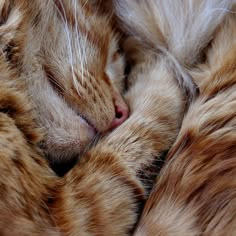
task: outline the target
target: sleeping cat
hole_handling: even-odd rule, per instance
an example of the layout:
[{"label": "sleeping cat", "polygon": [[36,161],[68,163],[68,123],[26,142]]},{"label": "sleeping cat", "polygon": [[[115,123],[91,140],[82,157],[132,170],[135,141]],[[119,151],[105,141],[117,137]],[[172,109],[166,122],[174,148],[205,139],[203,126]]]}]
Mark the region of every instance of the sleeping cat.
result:
[{"label": "sleeping cat", "polygon": [[[167,56],[150,50],[146,51],[145,57],[133,67],[131,76],[132,80],[132,86],[126,96],[130,109],[130,116],[121,125],[115,121],[117,128],[81,157],[80,162],[65,176],[61,178],[55,176],[48,166],[36,144],[41,140],[33,118],[35,114],[38,121],[42,120],[43,109],[47,111],[45,97],[41,97],[43,106],[33,113],[28,102],[34,102],[34,108],[40,105],[41,100],[37,98],[37,93],[51,92],[49,99],[54,98],[51,94],[56,92],[65,96],[62,100],[73,107],[73,102],[63,93],[67,93],[58,82],[66,82],[55,75],[59,69],[54,70],[58,63],[63,68],[64,64],[57,58],[53,58],[54,53],[63,51],[61,41],[65,35],[64,29],[57,33],[48,25],[53,24],[54,15],[60,15],[60,19],[71,23],[70,28],[74,25],[74,17],[78,14],[66,8],[78,2],[68,0],[66,5],[62,5],[55,0],[56,11],[51,11],[51,2],[14,0],[16,1],[5,1],[1,5],[3,19],[0,29],[1,35],[0,42],[3,49],[0,53],[1,82],[0,89],[0,118],[0,174],[0,185],[1,189],[0,206],[0,235],[122,235],[129,235],[137,221],[139,207],[147,197],[146,187],[141,178],[140,172],[151,165],[162,151],[169,149],[175,138],[181,123],[185,106],[185,98],[177,81],[182,81],[182,75],[176,66]],[[52,84],[51,90],[47,91],[44,86],[38,87],[36,83],[42,81],[38,79],[41,74],[47,75],[45,83]],[[95,59],[104,52],[104,48],[96,55],[88,53],[96,62],[89,64],[100,71]],[[56,38],[43,37],[46,31],[49,36],[55,32]],[[80,9],[87,9],[88,15],[92,17],[90,9],[80,5]],[[72,81],[83,84],[84,80],[74,80],[72,67]],[[60,21],[55,17],[56,26],[60,26]],[[103,91],[112,91],[109,87],[105,86]],[[55,100],[55,108],[60,106]],[[88,34],[88,40],[94,41]],[[212,35],[206,35],[208,41]],[[115,60],[118,54],[113,54]],[[114,126],[110,123],[108,129]],[[50,64],[49,69],[45,64]]]},{"label": "sleeping cat", "polygon": [[[38,123],[45,134],[44,139],[40,145],[53,166],[62,165],[77,158],[99,133],[104,133],[118,126],[128,118],[128,107],[122,98],[124,71],[124,60],[118,51],[117,36],[110,27],[108,17],[99,13],[86,1],[62,1],[58,0],[42,1],[1,1],[2,14],[1,19],[4,36],[1,41],[3,49],[10,64],[17,67],[19,77],[27,83],[29,96],[34,106]],[[7,10],[10,5],[11,11]]]},{"label": "sleeping cat", "polygon": [[[140,78],[129,94],[129,100],[132,113],[128,120],[83,156],[80,162],[65,176],[60,178],[56,176],[48,166],[36,144],[40,141],[40,133],[35,124],[28,98],[22,88],[24,84],[16,78],[17,72],[12,68],[7,68],[2,52],[0,58],[1,79],[0,94],[0,188],[1,192],[0,199],[0,232],[1,236],[64,235],[124,235],[129,235],[137,220],[137,210],[146,197],[145,185],[141,182],[140,171],[151,165],[154,159],[163,151],[169,148],[175,137],[182,117],[184,103],[182,94],[172,74],[167,71],[163,62],[144,79]],[[163,115],[160,111],[165,111],[165,121]],[[163,94],[167,89],[171,93]],[[155,76],[158,71],[159,77]]]},{"label": "sleeping cat", "polygon": [[[1,194],[0,199],[0,234],[4,236],[29,235],[129,235],[137,221],[139,207],[148,195],[139,172],[152,165],[153,161],[164,151],[170,148],[177,134],[182,118],[185,104],[184,97],[173,72],[168,70],[168,64],[164,58],[154,57],[152,62],[147,67],[147,73],[141,74],[133,84],[132,88],[126,96],[130,109],[130,114],[129,118],[82,156],[80,162],[62,178],[57,177],[48,166],[41,151],[36,145],[42,140],[34,118],[38,121],[42,120],[41,114],[44,110],[48,111],[46,101],[50,104],[53,100],[55,108],[60,107],[55,94],[64,92],[57,89],[57,82],[66,82],[53,74],[66,65],[57,58],[52,59],[53,53],[61,52],[62,40],[65,35],[64,29],[56,33],[44,23],[49,21],[53,25],[53,18],[51,14],[50,2],[14,0],[1,3],[1,9],[2,23],[0,27],[1,36],[0,41],[1,48],[0,57],[1,82],[0,87],[0,181]],[[98,82],[87,77],[79,77],[77,82],[87,86],[96,86],[96,90],[100,95],[111,94],[113,81],[109,84],[105,77],[98,77],[99,82],[104,86],[102,91],[98,86]],[[98,76],[104,62],[97,60],[99,55],[104,52],[104,48],[95,55],[88,53],[87,63],[91,58],[95,61],[85,65],[96,70]],[[74,13],[69,11],[64,17],[65,22],[73,21]],[[40,104],[36,98],[47,92],[51,92],[41,98],[46,105],[36,109]],[[94,39],[88,35],[88,41],[95,43],[102,43],[99,38]],[[65,96],[60,102],[64,101],[72,106],[74,102]],[[118,54],[113,54],[113,63],[120,60]],[[60,25],[60,18],[55,18],[56,24]],[[46,31],[49,35],[48,39],[43,39]],[[122,103],[115,94],[115,101]],[[56,5],[62,14],[61,5]],[[57,36],[55,41],[50,33]],[[59,63],[58,70],[53,68]],[[60,14],[55,8],[55,15]],[[45,70],[45,63],[50,66]],[[93,112],[91,103],[89,111]],[[71,79],[68,74],[68,85]],[[79,87],[82,94],[84,88]],[[45,51],[50,45],[49,52]],[[67,92],[73,92],[73,88]],[[46,130],[42,130],[43,136]],[[34,106],[32,111],[32,100]],[[48,87],[42,84],[47,83]],[[111,103],[113,108],[113,99]]]}]

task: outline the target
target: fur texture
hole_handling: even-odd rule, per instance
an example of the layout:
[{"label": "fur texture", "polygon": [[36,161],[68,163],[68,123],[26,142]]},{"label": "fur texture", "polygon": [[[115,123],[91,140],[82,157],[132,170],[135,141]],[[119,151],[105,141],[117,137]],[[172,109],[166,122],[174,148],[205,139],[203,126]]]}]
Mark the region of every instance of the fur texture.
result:
[{"label": "fur texture", "polygon": [[196,95],[196,88],[193,83],[191,77],[188,73],[187,69],[202,60],[203,49],[207,46],[214,32],[226,13],[232,6],[233,0],[216,0],[197,1],[191,0],[173,1],[169,0],[165,1],[160,0],[140,1],[136,0],[132,1],[124,0],[113,0],[114,9],[121,29],[126,35],[130,36],[125,44],[125,48],[128,56],[132,62],[145,58],[147,54],[147,50],[157,53],[162,53],[168,60],[171,66],[171,70],[175,71],[177,78],[182,86],[186,91],[190,99]]},{"label": "fur texture", "polygon": [[[180,133],[168,156],[166,164],[164,168],[161,172],[154,189],[144,209],[144,211],[135,235],[173,235],[178,236],[191,235],[195,236],[206,235],[222,236],[223,235],[232,236],[236,234],[236,158],[236,95],[235,91],[236,79],[236,72],[235,68],[236,64],[236,19],[235,14],[230,12],[216,34],[212,43],[207,52],[207,58],[206,62],[190,72],[199,88],[200,95],[197,99],[191,106],[183,122]],[[232,11],[235,12],[235,6]]]},{"label": "fur texture", "polygon": [[103,133],[121,124],[128,116],[128,108],[121,95],[123,88],[123,77],[124,66],[123,57],[118,53],[117,38],[110,26],[108,17],[99,13],[86,1],[57,1],[52,0],[45,2],[36,0],[32,1],[17,1],[3,0],[1,4],[1,15],[2,19],[0,28],[1,34],[1,47],[5,53],[5,57],[12,66],[17,68],[18,75],[28,86],[28,94],[31,99],[36,112],[37,122],[43,130],[45,135],[41,146],[52,163],[62,163],[70,160],[82,153],[99,133]]},{"label": "fur texture", "polygon": [[[74,80],[75,72],[73,68],[79,68],[76,73],[86,76],[86,85],[91,86],[89,70],[82,72],[83,61],[79,61],[78,66],[68,63],[72,73],[66,77],[60,53],[67,58],[68,50],[63,49],[65,33],[63,26],[70,26],[68,30],[72,32],[76,23],[75,16],[85,17],[87,13],[93,20],[94,12],[85,1],[76,2],[80,6],[75,8],[75,1],[70,1],[65,4],[59,1],[49,1],[45,4],[40,1],[5,1],[0,5],[1,9],[0,43],[3,50],[0,59],[1,73],[0,100],[0,142],[1,148],[0,179],[1,194],[0,201],[0,235],[25,235],[129,235],[137,221],[139,205],[147,198],[146,187],[140,175],[141,171],[151,166],[154,160],[164,151],[169,149],[175,138],[181,123],[185,105],[184,97],[177,81],[184,81],[186,88],[193,92],[190,78],[193,77],[200,90],[199,97],[190,108],[184,122],[178,139],[169,155],[169,160],[146,207],[136,234],[143,235],[199,235],[203,232],[209,235],[234,234],[234,209],[227,206],[234,205],[233,164],[234,146],[232,142],[234,135],[234,60],[234,38],[235,18],[229,18],[217,36],[209,53],[207,63],[199,67],[199,70],[189,69],[201,59],[202,50],[206,47],[226,12],[218,15],[216,24],[209,23],[202,36],[202,46],[193,44],[186,48],[186,56],[173,48],[171,37],[160,28],[156,35],[163,36],[164,46],[159,39],[152,42],[152,36],[149,40],[138,31],[127,41],[126,48],[130,53],[134,65],[130,76],[132,86],[126,96],[130,109],[130,117],[82,157],[80,161],[66,176],[59,178],[49,168],[37,146],[44,139],[46,151],[53,141],[56,147],[60,139],[56,136],[52,139],[48,139],[51,130],[46,131],[46,140],[38,130],[33,117],[45,128],[45,123],[55,121],[59,118],[55,113],[49,115],[52,120],[44,117],[44,109],[49,112],[51,102],[59,107],[61,103],[75,112],[74,102],[78,103],[65,93],[64,77],[71,79],[73,86],[72,92],[82,80]],[[88,42],[93,42],[98,48],[87,54],[94,63],[87,63],[98,73],[105,66],[100,54],[109,44],[104,45],[104,32],[98,32],[99,44],[91,34]],[[208,6],[230,8],[232,1],[194,1],[198,13]],[[110,114],[115,114],[113,99],[113,83],[108,83],[104,76],[98,83],[104,85],[104,94],[109,93],[106,102],[112,100]],[[96,33],[98,21],[79,26],[80,36],[90,32],[86,27]],[[144,28],[147,30],[157,28],[156,23],[170,22],[168,16],[162,20],[152,21],[154,28]],[[217,181],[220,177],[221,183],[213,186],[210,181]],[[214,164],[219,158],[222,162],[220,166]],[[34,109],[37,113],[32,112],[30,102],[33,102]],[[179,22],[186,25],[189,18]],[[55,83],[55,74],[61,72]],[[222,45],[225,35],[228,42]],[[87,40],[85,50],[90,50]],[[137,50],[128,42],[134,42]],[[223,169],[224,157],[228,157]],[[160,2],[163,12],[165,4]],[[54,100],[46,100],[48,95]],[[219,221],[223,214],[225,220]],[[128,0],[118,3],[127,4]],[[144,53],[145,43],[148,50]],[[70,9],[78,10],[77,14]],[[204,172],[199,171],[202,165]],[[185,2],[188,9],[190,3]],[[93,91],[99,91],[100,86]],[[216,151],[209,153],[208,149]],[[199,155],[199,158],[190,159]],[[193,31],[191,35],[195,38]]]},{"label": "fur texture", "polygon": [[[0,235],[93,235],[97,234],[104,235],[129,235],[137,219],[138,206],[143,202],[146,197],[145,187],[138,174],[142,169],[151,165],[156,156],[170,147],[176,135],[182,118],[183,108],[183,97],[177,83],[172,75],[166,70],[164,62],[160,61],[159,65],[153,64],[148,68],[149,76],[144,70],[145,80],[141,74],[135,85],[128,95],[132,113],[129,119],[103,140],[95,147],[82,157],[80,163],[76,165],[72,171],[62,178],[56,177],[49,168],[35,144],[28,135],[28,125],[32,122],[30,134],[34,134],[34,124],[31,119],[32,115],[28,110],[28,105],[23,109],[21,105],[25,103],[22,95],[11,86],[1,83],[1,93],[6,90],[10,101],[1,96],[1,107],[5,105],[8,109],[1,109],[1,136],[0,143],[2,147],[0,156],[1,160],[0,166],[1,170],[0,183],[1,189],[0,208],[3,213],[0,217]],[[13,81],[14,87],[18,84],[17,80],[6,73],[2,73],[1,81]],[[21,123],[28,124],[24,129],[16,125],[21,116]],[[160,110],[165,112],[164,118]],[[162,93],[168,89],[169,93]],[[7,223],[11,218],[11,224]],[[1,71],[6,70],[2,67]]]},{"label": "fur texture", "polygon": [[[45,64],[59,63],[59,56],[53,59],[50,53],[56,53],[63,44],[54,42],[55,34],[59,43],[65,36],[65,31],[61,29],[60,34],[54,31],[58,27],[64,24],[55,16],[50,14],[52,2],[32,1],[16,1],[2,1],[1,10],[0,45],[2,49],[0,53],[1,80],[0,91],[0,186],[1,190],[0,201],[0,236],[51,235],[129,235],[137,221],[139,207],[147,197],[145,186],[140,175],[141,171],[151,166],[153,162],[163,151],[168,150],[175,139],[181,122],[185,103],[184,97],[172,71],[168,71],[168,64],[164,58],[153,58],[145,68],[141,69],[132,88],[126,96],[130,107],[130,116],[127,120],[84,155],[71,171],[61,178],[57,177],[49,168],[42,153],[37,146],[45,136],[45,128],[41,112],[45,111],[49,112],[48,107],[50,103],[59,106],[63,101],[56,93],[54,85],[50,85],[50,78],[46,78],[46,72],[50,74],[53,67],[45,70]],[[95,63],[101,63],[97,53],[93,58],[95,69],[103,69]],[[110,93],[110,88],[102,78],[100,83],[104,84],[104,92]],[[40,124],[44,127],[42,136],[36,124]],[[50,43],[42,36],[47,32]],[[49,17],[53,28],[48,27]],[[66,65],[60,62],[58,69]],[[60,141],[55,136],[52,141],[56,142]],[[62,8],[55,2],[61,13]],[[46,106],[39,107],[40,102]],[[95,93],[101,90],[97,87]],[[46,135],[51,134],[49,129]],[[68,17],[73,22],[74,18]],[[55,15],[59,12],[55,10]]]}]

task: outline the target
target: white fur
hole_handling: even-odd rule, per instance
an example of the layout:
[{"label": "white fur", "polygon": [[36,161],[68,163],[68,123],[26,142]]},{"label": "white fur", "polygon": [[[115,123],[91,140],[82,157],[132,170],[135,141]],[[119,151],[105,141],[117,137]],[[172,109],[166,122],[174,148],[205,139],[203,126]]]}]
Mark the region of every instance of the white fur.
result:
[{"label": "white fur", "polygon": [[190,77],[186,71],[188,67],[193,65],[197,60],[199,56],[199,52],[205,47],[206,47],[217,27],[231,7],[235,1],[229,0],[155,0],[145,0],[141,1],[135,0],[114,0],[116,13],[122,22],[122,26],[129,35],[134,37],[142,44],[156,51],[160,51],[167,56],[172,64],[174,69],[177,74],[181,84],[189,90],[190,94],[194,94],[194,87],[191,81]]}]

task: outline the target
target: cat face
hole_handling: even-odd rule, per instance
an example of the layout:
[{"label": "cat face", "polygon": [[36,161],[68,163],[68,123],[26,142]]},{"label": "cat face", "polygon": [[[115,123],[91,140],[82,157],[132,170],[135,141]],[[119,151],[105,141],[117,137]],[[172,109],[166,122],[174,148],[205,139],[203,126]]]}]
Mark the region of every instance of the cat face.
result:
[{"label": "cat face", "polygon": [[95,137],[98,133],[103,133],[121,124],[128,116],[128,108],[121,96],[124,66],[123,58],[118,52],[117,39],[109,25],[107,17],[100,15],[85,1],[51,1],[44,3],[37,1],[26,1],[22,6],[23,12],[19,21],[21,25],[18,30],[22,30],[22,24],[28,24],[24,27],[24,47],[21,53],[21,73],[21,77],[27,81],[27,89],[35,109],[38,122],[45,134],[45,138],[41,145],[52,162],[62,162],[80,154]]}]

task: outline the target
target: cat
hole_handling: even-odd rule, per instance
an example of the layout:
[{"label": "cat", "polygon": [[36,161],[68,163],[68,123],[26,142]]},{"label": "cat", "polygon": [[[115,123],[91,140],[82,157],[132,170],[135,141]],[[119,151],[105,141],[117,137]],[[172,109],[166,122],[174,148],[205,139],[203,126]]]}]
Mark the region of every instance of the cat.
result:
[{"label": "cat", "polygon": [[54,169],[72,161],[79,156],[96,137],[118,126],[128,118],[129,111],[127,105],[122,97],[124,72],[124,57],[119,53],[118,44],[118,35],[111,29],[108,16],[99,13],[89,2],[73,0],[67,1],[60,0],[40,1],[1,1],[2,14],[1,19],[3,36],[1,44],[9,63],[17,68],[20,77],[28,86],[28,92],[34,106],[36,113],[37,122],[45,134],[40,146],[52,165]]},{"label": "cat", "polygon": [[[168,63],[164,58],[154,56],[147,66],[133,82],[132,87],[126,95],[126,101],[129,106],[129,119],[125,114],[121,115],[125,122],[115,121],[115,130],[108,134],[82,156],[74,168],[62,177],[58,177],[49,166],[44,156],[48,149],[41,150],[38,145],[51,140],[47,137],[51,132],[45,124],[51,102],[61,112],[59,108],[62,101],[57,101],[56,92],[73,92],[73,90],[61,90],[61,82],[66,82],[53,74],[65,71],[60,69],[66,65],[57,52],[62,52],[62,48],[66,46],[61,43],[66,35],[65,30],[60,28],[61,24],[65,25],[61,20],[73,23],[73,13],[66,8],[74,5],[75,1],[68,1],[61,7],[60,2],[19,0],[1,1],[0,52],[0,147],[0,193],[0,234],[4,236],[25,235],[129,235],[133,229],[138,217],[138,211],[148,194],[140,172],[152,165],[162,152],[168,150],[176,138],[183,116],[183,112],[185,105],[185,97],[173,71],[169,70]],[[111,91],[115,93],[114,103],[124,111],[128,112],[126,106],[116,92],[112,91],[113,79],[108,87],[109,82],[98,76],[102,69],[101,53],[107,54],[103,51],[93,55],[88,52],[88,63],[95,71],[99,79],[90,81],[87,86],[97,85],[98,81],[103,85],[101,89],[108,97],[106,107],[114,106]],[[101,40],[107,35],[98,27],[107,25],[107,18],[104,24],[100,23],[94,29],[103,36],[98,40],[104,47],[109,46]],[[114,51],[113,59],[118,62],[123,59]],[[109,116],[110,121],[106,123],[109,130],[114,119]],[[78,78],[78,84],[84,82],[85,88],[89,78],[83,81]],[[88,104],[89,111],[93,113],[94,104]],[[72,102],[65,95],[64,100],[72,106]],[[54,137],[50,142],[60,142],[59,138]],[[84,8],[92,18],[90,8]],[[93,93],[100,91],[98,86]],[[94,40],[90,34],[88,40]],[[86,44],[86,51],[91,48]],[[84,22],[85,27],[91,27]],[[69,110],[65,107],[66,115]],[[84,90],[80,86],[81,94]],[[119,71],[116,66],[112,68]],[[80,0],[77,4],[83,4]]]},{"label": "cat", "polygon": [[[181,65],[188,65],[185,69],[198,87],[199,95],[192,102],[185,116],[177,139],[167,156],[166,162],[158,177],[153,190],[146,204],[137,228],[134,235],[141,236],[145,235],[149,236],[166,235],[182,236],[219,235],[236,235],[236,132],[236,95],[235,91],[236,77],[236,32],[235,1],[142,1],[117,1],[116,13],[124,25],[121,25],[135,40],[152,43],[153,48],[156,38],[154,32],[166,30],[172,35],[176,33],[181,37],[173,42],[174,50],[172,46],[171,36],[167,41],[171,45],[168,49],[180,62],[193,61],[195,65],[192,69],[187,62]],[[199,46],[206,46],[204,53],[197,61],[190,59],[197,56]],[[206,30],[205,35],[210,36],[211,41],[206,41],[201,35]],[[178,24],[183,19],[186,23],[182,31]],[[155,22],[159,23],[160,19],[167,28],[160,28]],[[171,24],[165,25],[167,16],[172,18]],[[186,24],[193,25],[194,34],[190,31]],[[176,57],[176,50],[183,50],[180,57]],[[182,18],[183,10],[188,13],[186,18]],[[224,12],[228,12],[223,22],[221,17],[225,16]],[[133,46],[127,45],[135,52]],[[215,32],[216,27],[220,22],[220,25]],[[200,12],[199,17],[193,18]],[[228,7],[234,4],[234,8]],[[202,17],[208,14],[207,18]],[[141,53],[145,54],[141,48]],[[154,21],[155,16],[158,20]],[[191,52],[193,48],[195,53]]]},{"label": "cat", "polygon": [[[144,58],[133,67],[130,76],[132,87],[125,97],[130,108],[130,117],[83,156],[78,164],[65,176],[61,178],[57,177],[49,167],[37,145],[41,140],[40,133],[34,120],[35,110],[31,110],[28,94],[29,85],[25,83],[25,78],[18,77],[21,70],[14,63],[19,55],[20,44],[15,44],[19,47],[7,48],[15,45],[11,43],[1,51],[0,58],[1,73],[0,100],[1,108],[0,117],[1,121],[0,138],[1,151],[0,178],[1,193],[0,204],[1,213],[0,220],[0,235],[129,235],[138,217],[137,211],[140,205],[147,197],[144,184],[139,175],[140,171],[151,165],[152,161],[163,151],[169,149],[178,132],[185,107],[185,98],[176,80],[182,80],[182,76],[178,77],[180,73],[176,74],[176,65],[165,55],[147,50]],[[6,17],[1,26],[1,47],[9,35],[15,40],[25,36],[14,32],[18,26],[17,21],[21,16],[21,8],[17,7],[20,1],[10,2],[4,2],[11,7],[0,14]],[[12,20],[14,15],[17,19]]]},{"label": "cat", "polygon": [[[31,72],[27,74],[30,80],[20,74],[21,68],[20,44],[12,43],[3,47],[5,41],[9,35],[15,40],[20,38],[25,40],[25,34],[19,33],[15,34],[15,30],[29,29],[26,21],[21,21],[20,26],[18,20],[23,16],[27,16],[24,10],[30,8],[30,13],[32,17],[32,10],[37,10],[36,6],[44,7],[40,2],[24,2],[17,1],[4,2],[10,7],[1,14],[6,17],[0,28],[2,37],[0,39],[1,45],[5,50],[0,51],[1,81],[7,81],[0,84],[1,95],[7,90],[7,96],[0,97],[1,110],[0,115],[0,143],[1,147],[0,180],[1,191],[0,204],[1,213],[0,218],[0,235],[129,235],[137,221],[139,207],[147,197],[146,187],[139,172],[150,166],[155,159],[164,151],[169,149],[177,134],[182,120],[185,107],[185,98],[178,82],[182,80],[182,76],[166,55],[148,50],[143,59],[133,66],[130,77],[132,85],[125,97],[129,106],[130,114],[129,118],[82,156],[78,164],[62,178],[57,177],[49,167],[37,145],[41,140],[37,126],[33,118],[38,119],[34,103],[33,111],[30,105],[33,94],[29,89],[32,81]],[[50,56],[44,54],[44,50],[40,51],[40,55],[46,62]],[[25,53],[31,53],[29,40]],[[49,42],[43,42],[40,47],[47,47]],[[190,77],[185,77],[185,84],[192,87],[187,79]],[[35,17],[32,21],[37,22],[40,17]],[[32,42],[37,42],[40,37],[36,37]],[[50,8],[45,4],[45,12]],[[33,44],[33,52],[37,47]],[[44,139],[44,129],[42,133]]]},{"label": "cat", "polygon": [[200,93],[199,97],[191,107],[184,120],[178,139],[169,154],[167,163],[160,176],[149,200],[146,206],[139,226],[135,235],[215,235],[213,236],[223,235],[232,236],[236,234],[236,181],[236,162],[235,158],[236,154],[236,133],[235,129],[236,119],[236,108],[235,104],[236,98],[235,90],[236,74],[235,66],[236,58],[236,19],[233,12],[221,27],[214,40],[207,54],[207,62],[199,66],[199,70],[192,72],[193,77],[200,89]]}]

